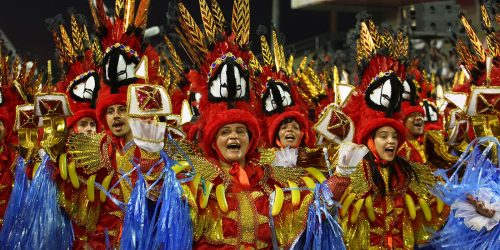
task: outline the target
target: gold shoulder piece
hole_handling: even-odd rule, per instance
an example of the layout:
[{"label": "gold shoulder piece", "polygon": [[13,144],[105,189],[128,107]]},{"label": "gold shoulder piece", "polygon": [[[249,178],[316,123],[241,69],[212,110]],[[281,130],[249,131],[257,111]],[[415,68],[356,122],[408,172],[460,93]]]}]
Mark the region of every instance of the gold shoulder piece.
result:
[{"label": "gold shoulder piece", "polygon": [[[372,182],[372,180],[367,180],[364,173],[363,168],[363,161],[361,161],[358,165],[354,173],[350,176],[351,180],[350,187],[351,193],[356,193],[356,198],[360,199],[359,198],[370,190],[370,185]],[[371,174],[369,174],[367,178],[371,178]]]},{"label": "gold shoulder piece", "polygon": [[445,142],[444,138],[440,131],[428,131],[426,135],[425,146],[425,152],[429,153],[427,159],[434,165],[439,168],[446,168],[454,164],[458,159],[458,157],[453,155],[449,153],[449,146]]},{"label": "gold shoulder piece", "polygon": [[272,165],[273,161],[274,162],[276,150],[275,148],[260,148],[259,150],[260,156],[259,163],[263,165]]},{"label": "gold shoulder piece", "polygon": [[300,178],[306,175],[307,175],[307,173],[305,169],[298,167],[279,167],[277,166],[269,168],[270,172],[270,178],[276,181],[282,185],[283,186],[284,186],[288,185],[288,181],[300,182],[301,180]]},{"label": "gold shoulder piece", "polygon": [[67,146],[68,150],[67,152],[71,157],[71,161],[75,161],[77,167],[82,168],[85,174],[91,175],[97,172],[106,161],[104,155],[108,156],[107,155],[107,151],[101,153],[101,149],[100,145],[101,141],[106,135],[105,133],[100,133],[91,135],[81,134],[73,134],[68,137]]},{"label": "gold shoulder piece", "polygon": [[411,163],[412,166],[415,171],[417,179],[413,178],[412,179],[409,186],[410,190],[411,190],[416,194],[420,196],[425,196],[429,193],[429,189],[436,184],[436,179],[433,174],[431,169],[427,164]]},{"label": "gold shoulder piece", "polygon": [[167,140],[165,143],[164,149],[170,158],[176,161],[186,161],[186,155],[192,163],[197,174],[200,174],[205,180],[209,181],[213,181],[219,174],[218,168],[215,163],[207,159],[202,153],[195,149],[193,144],[186,140]]}]

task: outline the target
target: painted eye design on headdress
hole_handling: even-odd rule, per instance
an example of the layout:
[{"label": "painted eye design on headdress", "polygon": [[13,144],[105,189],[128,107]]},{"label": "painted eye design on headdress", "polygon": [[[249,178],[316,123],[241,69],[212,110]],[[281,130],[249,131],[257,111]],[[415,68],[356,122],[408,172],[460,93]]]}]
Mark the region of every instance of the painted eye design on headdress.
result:
[{"label": "painted eye design on headdress", "polygon": [[399,111],[401,105],[403,88],[401,82],[397,76],[391,71],[376,77],[366,90],[365,95],[365,100],[367,103],[367,105],[376,110],[385,112],[387,116],[392,116],[393,113]]},{"label": "painted eye design on headdress", "polygon": [[295,105],[291,95],[290,88],[284,83],[280,81],[276,81],[271,79],[267,82],[265,91],[262,97],[264,112],[269,115],[276,113],[282,113],[286,107]]},{"label": "painted eye design on headdress", "polygon": [[220,101],[225,101],[248,100],[249,96],[248,71],[243,70],[239,64],[232,60],[227,60],[219,65],[213,76],[209,80],[209,100],[217,102]]},{"label": "painted eye design on headdress", "polygon": [[404,80],[402,84],[403,89],[402,92],[402,97],[403,101],[408,101],[413,105],[415,104],[416,92],[415,84],[414,84],[413,80],[409,79],[405,80]]},{"label": "painted eye design on headdress", "polygon": [[202,96],[200,93],[196,92],[191,92],[189,98],[190,105],[193,116],[198,116],[200,115],[199,108],[199,104]]},{"label": "painted eye design on headdress", "polygon": [[434,122],[438,121],[439,116],[438,115],[438,111],[436,107],[426,100],[424,100],[423,105],[424,110],[425,114],[424,119],[425,122]]},{"label": "painted eye design on headdress", "polygon": [[112,92],[116,92],[119,87],[134,83],[137,79],[135,76],[135,71],[136,67],[139,63],[139,58],[136,52],[125,46],[119,45],[121,46],[113,46],[107,49],[105,56],[103,59],[104,82],[112,88]]},{"label": "painted eye design on headdress", "polygon": [[89,102],[93,103],[96,99],[99,88],[99,78],[98,74],[93,70],[92,70],[80,75],[73,80],[69,86],[68,89],[69,94],[72,99],[78,102]]}]

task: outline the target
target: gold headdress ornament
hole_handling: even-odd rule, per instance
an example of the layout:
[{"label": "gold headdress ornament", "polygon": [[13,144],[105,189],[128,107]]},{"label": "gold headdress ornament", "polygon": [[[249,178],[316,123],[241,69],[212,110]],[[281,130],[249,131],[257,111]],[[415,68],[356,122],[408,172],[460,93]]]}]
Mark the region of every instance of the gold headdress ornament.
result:
[{"label": "gold headdress ornament", "polygon": [[[460,40],[456,43],[455,48],[460,58],[468,72],[464,73],[469,74],[474,71],[485,72],[486,74],[486,85],[489,85],[492,65],[492,60],[496,58],[500,57],[500,43],[497,37],[491,22],[490,17],[485,5],[481,3],[481,21],[483,29],[487,32],[486,37],[486,42],[487,48],[484,48],[476,33],[468,21],[464,13],[460,14],[460,19],[466,31],[468,39],[472,46],[472,50]],[[472,74],[473,79],[478,76],[476,75]]]},{"label": "gold headdress ornament", "polygon": [[[136,10],[136,0],[116,0],[115,5],[115,10],[114,17],[115,23],[118,19],[123,21],[123,25],[121,25],[120,29],[117,33],[121,34],[126,33],[132,28],[139,28],[143,30],[146,28],[149,8],[150,0],[141,0]],[[104,27],[110,24],[111,21],[109,17],[107,17],[104,8],[104,0],[89,0],[89,4],[94,23],[97,28]]]},{"label": "gold headdress ornament", "polygon": [[308,57],[303,57],[303,58],[296,72],[296,76],[298,80],[299,84],[299,88],[301,89],[300,93],[303,98],[309,106],[316,106],[316,102],[323,96],[327,96],[326,87],[326,83],[322,82],[318,74],[314,68],[315,60],[310,60],[308,64]]},{"label": "gold headdress ornament", "polygon": [[[267,66],[274,67],[276,72],[280,71],[285,72],[290,77],[293,73],[293,63],[294,59],[293,55],[290,55],[288,62],[285,58],[284,46],[278,39],[277,31],[274,29],[272,29],[271,36],[271,40],[272,48],[269,44],[266,38],[265,31],[262,31],[262,34],[260,36],[261,46],[261,50],[263,62],[263,66]],[[250,64],[250,67],[255,71],[262,71],[261,66],[258,62],[255,57],[252,57]],[[264,29],[263,27],[259,29]]]},{"label": "gold headdress ornament", "polygon": [[359,37],[356,42],[357,51],[356,60],[357,64],[360,65],[370,61],[374,56],[379,55],[389,56],[400,61],[405,61],[408,57],[408,52],[409,42],[408,37],[404,35],[402,31],[398,31],[395,38],[387,28],[385,28],[380,32],[375,25],[372,20],[368,20],[368,26],[366,22],[360,22],[360,32]]},{"label": "gold headdress ornament", "polygon": [[234,42],[241,47],[248,47],[250,30],[250,9],[249,0],[235,0],[233,6],[231,26],[232,34],[226,34],[224,27],[225,19],[219,5],[216,0],[211,0],[211,9],[205,0],[199,0],[201,14],[203,22],[203,30],[199,27],[187,9],[182,2],[178,3],[179,14],[177,20],[179,24],[175,29],[180,40],[180,44],[192,62],[199,67],[203,64],[209,50],[209,45],[216,43],[217,34],[222,34],[227,36],[234,35]]}]

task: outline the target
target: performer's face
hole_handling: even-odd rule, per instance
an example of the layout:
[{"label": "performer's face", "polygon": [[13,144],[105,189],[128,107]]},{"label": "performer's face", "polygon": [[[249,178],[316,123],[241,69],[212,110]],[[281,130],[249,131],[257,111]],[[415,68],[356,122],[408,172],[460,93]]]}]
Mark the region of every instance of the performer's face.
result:
[{"label": "performer's face", "polygon": [[244,124],[238,123],[231,123],[220,127],[216,136],[216,146],[223,158],[227,161],[231,163],[235,162],[240,163],[240,166],[244,164],[246,154],[249,146],[249,142],[250,138],[247,128]]},{"label": "performer's face", "polygon": [[416,138],[424,134],[424,119],[423,115],[417,112],[414,112],[407,117],[404,125],[412,136]]},{"label": "performer's face", "polygon": [[281,125],[278,133],[279,139],[283,147],[287,147],[296,148],[300,145],[300,141],[302,137],[302,132],[299,124],[295,120],[291,120],[293,121]]},{"label": "performer's face", "polygon": [[378,154],[382,160],[390,161],[394,160],[396,154],[396,150],[398,146],[398,134],[394,128],[388,126],[384,126],[376,130],[374,141],[375,147]]},{"label": "performer's face", "polygon": [[126,106],[122,105],[112,105],[107,108],[106,113],[106,122],[112,133],[114,135],[118,137],[125,137],[131,135],[131,131],[128,122],[128,116],[126,110]]},{"label": "performer's face", "polygon": [[92,118],[88,117],[84,117],[77,122],[76,126],[76,133],[81,134],[91,134],[96,133],[96,123]]},{"label": "performer's face", "polygon": [[3,121],[0,121],[0,140],[1,142],[4,138],[6,133],[4,123],[3,125]]}]

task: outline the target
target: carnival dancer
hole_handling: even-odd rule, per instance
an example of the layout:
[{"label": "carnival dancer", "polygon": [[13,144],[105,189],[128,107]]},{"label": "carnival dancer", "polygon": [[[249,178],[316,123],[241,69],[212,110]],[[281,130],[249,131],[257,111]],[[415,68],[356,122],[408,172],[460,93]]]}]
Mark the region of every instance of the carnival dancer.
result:
[{"label": "carnival dancer", "polygon": [[[191,127],[197,131],[187,131],[201,143],[202,152],[193,147],[187,152],[200,152],[190,158],[199,158],[203,156],[206,160],[197,160],[200,164],[192,163],[196,174],[192,182],[188,183],[184,190],[191,206],[193,218],[194,248],[199,249],[236,249],[242,246],[250,248],[267,249],[274,247],[291,248],[294,244],[298,244],[300,236],[304,236],[304,240],[297,247],[342,247],[342,242],[338,239],[340,234],[333,218],[315,198],[315,194],[308,189],[315,189],[315,183],[306,170],[302,168],[275,168],[259,162],[259,155],[256,149],[262,139],[259,123],[255,116],[256,99],[251,80],[249,79],[252,54],[248,52],[250,13],[248,0],[238,0],[234,2],[231,30],[224,29],[224,17],[217,2],[212,0],[210,8],[205,1],[199,1],[205,29],[203,33],[195,23],[189,12],[181,2],[177,6],[177,10],[168,13],[180,13],[179,17],[170,15],[178,25],[174,27],[184,48],[189,48],[187,51],[196,67],[188,73],[187,77],[190,81],[192,93],[199,93],[199,118]],[[347,177],[335,176],[327,181],[332,190],[334,198],[339,198],[348,179]],[[321,184],[327,178],[316,169],[313,176]],[[292,197],[284,196],[284,188],[292,188]],[[300,189],[307,183],[307,190]],[[328,224],[323,231],[318,229]],[[350,174],[348,167],[344,174]],[[323,222],[323,215],[328,218]]]},{"label": "carnival dancer", "polygon": [[9,60],[8,57],[4,56],[0,52],[0,68],[2,83],[0,87],[0,231],[2,227],[4,215],[8,204],[11,193],[14,180],[15,162],[18,155],[19,155],[15,148],[17,144],[17,137],[14,131],[15,112],[12,111],[15,110],[16,106],[23,103],[22,98],[16,90],[14,81],[19,82],[31,81],[32,79],[28,76],[30,71],[26,64],[20,65],[23,69],[29,71],[24,75],[17,76],[13,64],[20,62],[18,61]]},{"label": "carnival dancer", "polygon": [[[123,216],[123,211],[119,206],[129,201],[133,185],[140,174],[135,171],[128,175],[134,168],[134,164],[141,164],[141,174],[148,173],[151,167],[156,167],[146,178],[153,182],[161,171],[161,166],[154,165],[160,158],[160,154],[145,151],[135,145],[127,114],[127,89],[130,84],[145,81],[135,76],[140,64],[143,66],[141,75],[149,75],[149,81],[159,83],[157,71],[158,58],[153,48],[143,44],[143,36],[146,26],[149,1],[141,1],[136,9],[135,1],[117,1],[113,18],[107,15],[102,1],[89,2],[99,44],[95,39],[92,48],[94,62],[102,60],[101,77],[96,77],[93,73],[83,72],[84,77],[73,82],[69,89],[76,96],[93,101],[97,90],[97,80],[100,79],[96,103],[96,118],[104,129],[104,133],[89,135],[81,135],[75,134],[68,137],[67,158],[59,161],[61,168],[68,171],[61,171],[62,184],[68,188],[60,188],[64,193],[61,203],[71,218],[82,230],[81,236],[74,244],[80,247],[90,247],[100,249],[119,245]],[[91,95],[87,90],[91,85],[95,84]],[[141,64],[142,55],[145,62],[148,58],[148,63]],[[93,57],[89,55],[89,63]],[[110,194],[114,198],[107,198]],[[85,29],[80,27],[80,32]]]},{"label": "carnival dancer", "polygon": [[412,106],[407,102],[403,102],[399,116],[401,117],[400,121],[404,124],[406,131],[406,138],[405,142],[401,145],[397,153],[404,158],[409,161],[424,164],[428,161],[427,160],[426,153],[424,147],[424,123],[425,125],[424,116],[425,114],[423,108],[420,106]]},{"label": "carnival dancer", "polygon": [[[356,128],[356,142],[365,145],[369,150],[351,178],[350,184],[342,199],[341,222],[344,232],[344,238],[347,248],[354,249],[386,248],[391,249],[411,249],[418,245],[428,243],[433,232],[428,232],[427,226],[440,227],[440,216],[443,206],[431,207],[433,198],[428,187],[434,185],[435,180],[428,166],[409,162],[398,156],[396,152],[405,140],[405,128],[401,122],[391,117],[400,108],[402,96],[402,80],[405,72],[403,62],[407,55],[407,42],[401,31],[394,39],[388,29],[379,30],[371,21],[361,21],[360,32],[357,44],[357,61],[362,73],[361,82],[358,90],[350,99],[344,110],[354,121]],[[389,40],[395,43],[381,43]]]}]

